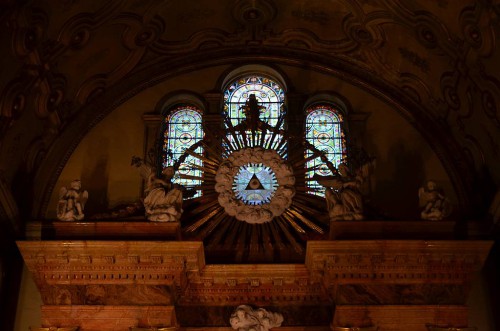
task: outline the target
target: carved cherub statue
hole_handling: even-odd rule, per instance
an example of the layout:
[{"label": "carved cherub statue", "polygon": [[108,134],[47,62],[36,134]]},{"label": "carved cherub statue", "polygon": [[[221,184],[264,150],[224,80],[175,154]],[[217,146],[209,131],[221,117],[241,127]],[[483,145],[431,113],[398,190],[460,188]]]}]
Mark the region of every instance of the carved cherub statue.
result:
[{"label": "carved cherub statue", "polygon": [[60,189],[58,205],[57,206],[57,218],[62,221],[70,221],[81,220],[85,217],[83,211],[87,200],[88,200],[88,191],[81,191],[81,180],[73,180],[70,184],[70,188],[64,187]]},{"label": "carved cherub statue", "polygon": [[451,214],[452,209],[450,201],[445,197],[441,189],[437,186],[436,182],[432,180],[428,180],[425,185],[420,188],[418,192],[419,200],[419,205],[421,209],[421,218],[425,220],[441,220]]},{"label": "carved cherub statue", "polygon": [[132,165],[136,166],[140,171],[141,175],[146,183],[144,203],[146,218],[151,221],[170,222],[179,221],[183,211],[182,206],[183,197],[182,190],[174,185],[171,181],[175,172],[173,167],[166,167],[158,178],[155,172],[155,169],[138,157],[132,157]]},{"label": "carved cherub statue", "polygon": [[230,318],[230,323],[232,328],[236,330],[243,331],[268,331],[272,328],[281,326],[283,319],[282,314],[277,313],[269,312],[262,308],[255,310],[249,306],[245,305],[239,305],[233,313]]}]

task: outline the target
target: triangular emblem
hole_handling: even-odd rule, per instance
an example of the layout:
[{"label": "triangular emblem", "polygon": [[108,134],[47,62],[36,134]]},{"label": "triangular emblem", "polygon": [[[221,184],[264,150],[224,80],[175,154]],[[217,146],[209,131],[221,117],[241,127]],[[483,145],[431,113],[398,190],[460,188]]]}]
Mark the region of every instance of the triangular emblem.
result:
[{"label": "triangular emblem", "polygon": [[263,190],[265,189],[260,181],[256,175],[254,173],[248,184],[245,190]]}]

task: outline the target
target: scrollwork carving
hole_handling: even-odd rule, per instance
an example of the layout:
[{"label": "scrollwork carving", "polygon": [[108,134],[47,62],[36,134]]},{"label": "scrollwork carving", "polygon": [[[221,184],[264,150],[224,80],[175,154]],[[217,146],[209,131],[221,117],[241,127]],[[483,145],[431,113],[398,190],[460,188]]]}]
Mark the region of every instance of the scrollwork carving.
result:
[{"label": "scrollwork carving", "polygon": [[456,71],[449,71],[451,72],[446,72],[441,76],[441,80],[440,84],[442,93],[444,100],[447,104],[452,110],[459,110],[461,107],[461,100],[458,94],[457,89],[460,79],[460,74]]},{"label": "scrollwork carving", "polygon": [[423,24],[422,24],[418,26],[417,25],[416,34],[417,38],[425,47],[430,48],[436,48],[438,45],[438,39],[435,34],[433,30],[429,27]]},{"label": "scrollwork carving", "polygon": [[493,120],[497,127],[500,127],[500,120],[497,107],[497,103],[493,94],[489,91],[486,90],[482,92],[482,103],[483,109],[486,115],[492,120]]},{"label": "scrollwork carving", "polygon": [[292,10],[292,16],[298,19],[299,19],[320,24],[321,25],[325,25],[331,20],[331,16],[327,12],[320,9],[314,9],[308,8],[303,10],[301,9],[296,9]]},{"label": "scrollwork carving", "polygon": [[266,0],[248,1],[250,0],[240,0],[236,2],[233,8],[232,13],[233,16],[240,24],[245,25],[249,23],[253,24],[258,23],[265,24],[269,22],[274,19],[277,13],[277,9],[272,1]]},{"label": "scrollwork carving", "polygon": [[15,120],[20,117],[23,112],[25,108],[26,102],[26,96],[25,87],[26,82],[22,78],[18,78],[11,81],[1,94],[0,101],[0,136],[2,136],[11,124]]}]

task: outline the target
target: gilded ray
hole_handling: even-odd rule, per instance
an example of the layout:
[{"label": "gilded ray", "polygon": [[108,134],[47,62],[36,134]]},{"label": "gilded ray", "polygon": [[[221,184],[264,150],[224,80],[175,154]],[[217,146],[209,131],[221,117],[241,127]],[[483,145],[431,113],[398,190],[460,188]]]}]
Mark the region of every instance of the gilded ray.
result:
[{"label": "gilded ray", "polygon": [[292,209],[290,212],[297,218],[301,221],[307,226],[313,230],[321,234],[324,234],[324,231],[318,226],[303,216],[297,209],[292,207]]},{"label": "gilded ray", "polygon": [[204,216],[193,224],[186,228],[185,230],[188,232],[193,232],[203,225],[218,213],[222,212],[222,207],[218,206],[216,206]]},{"label": "gilded ray", "polygon": [[285,222],[280,218],[278,218],[275,220],[284,235],[285,236],[292,247],[296,252],[301,254],[303,253],[303,249],[301,246],[295,239],[289,231],[287,227]]},{"label": "gilded ray", "polygon": [[297,224],[293,219],[293,216],[287,211],[286,211],[281,215],[295,230],[295,231],[301,234],[305,234],[306,233],[304,229]]}]

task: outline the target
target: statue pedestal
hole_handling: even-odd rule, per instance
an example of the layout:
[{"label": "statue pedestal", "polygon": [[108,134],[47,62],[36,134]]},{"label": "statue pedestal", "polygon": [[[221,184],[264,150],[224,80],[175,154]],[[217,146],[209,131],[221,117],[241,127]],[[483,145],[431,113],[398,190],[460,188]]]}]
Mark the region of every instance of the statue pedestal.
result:
[{"label": "statue pedestal", "polygon": [[367,220],[361,221],[334,221],[330,222],[330,240],[344,240],[367,239],[437,239],[446,240],[455,238],[455,221],[427,221],[423,220],[409,221],[389,221]]},{"label": "statue pedestal", "polygon": [[142,219],[121,220],[105,221],[107,220],[97,221],[66,222],[60,221],[51,221],[38,223],[34,222],[30,225],[32,229],[38,224],[41,239],[48,240],[73,239],[99,240],[116,239],[147,240],[181,240],[180,222],[152,222]]}]

